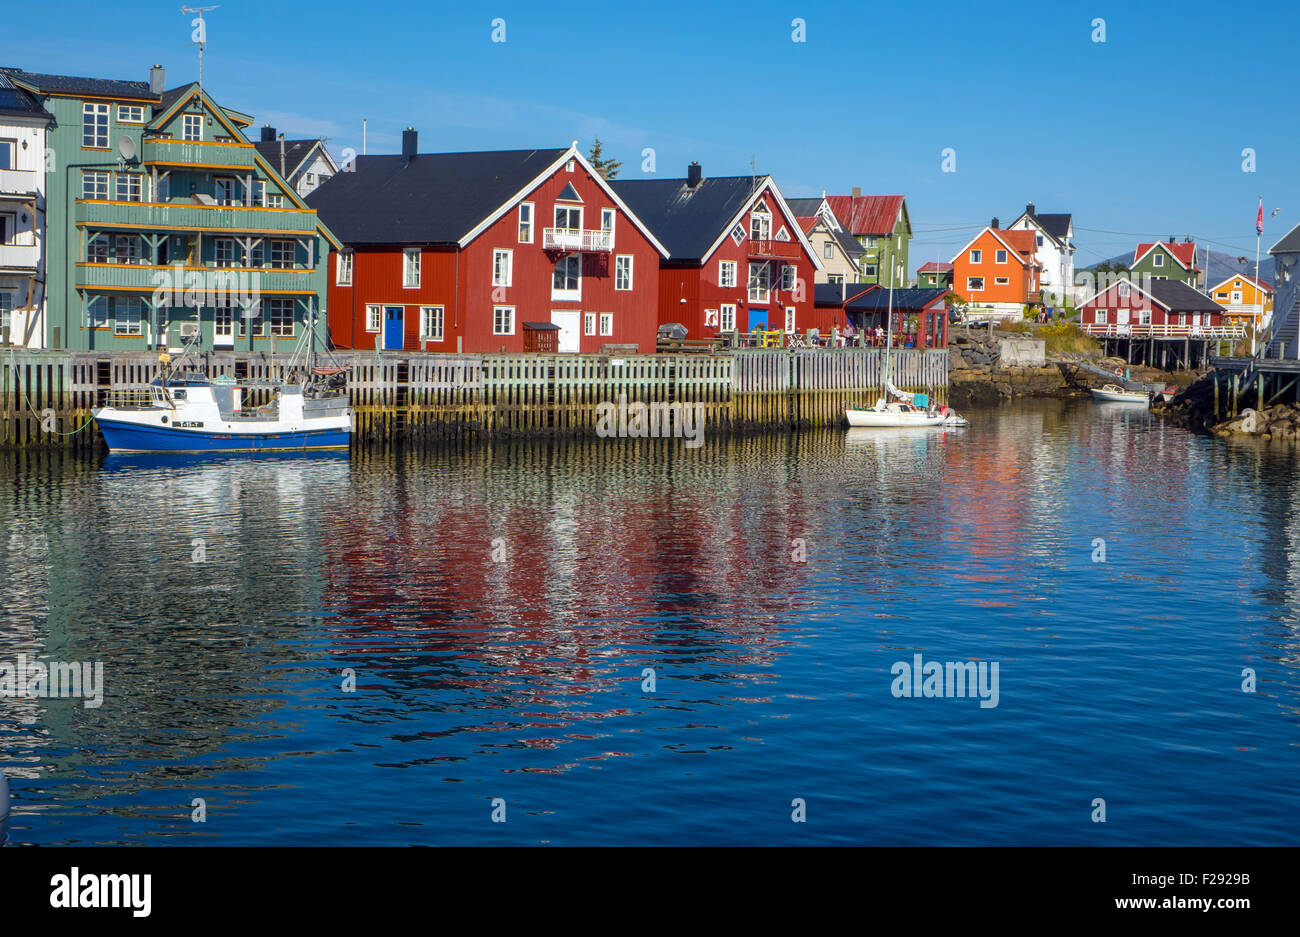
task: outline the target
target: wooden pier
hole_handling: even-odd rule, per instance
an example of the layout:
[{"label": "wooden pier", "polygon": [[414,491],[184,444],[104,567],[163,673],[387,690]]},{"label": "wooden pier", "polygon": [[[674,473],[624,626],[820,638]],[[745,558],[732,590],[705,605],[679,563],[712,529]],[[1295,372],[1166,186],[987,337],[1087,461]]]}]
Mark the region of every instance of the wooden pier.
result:
[{"label": "wooden pier", "polygon": [[[384,444],[468,435],[483,437],[594,435],[600,403],[699,404],[707,432],[839,424],[845,404],[873,401],[879,387],[882,349],[739,350],[717,354],[593,355],[554,354],[470,355],[408,353],[334,352],[337,362],[348,368],[348,389],[356,416],[354,444]],[[144,389],[161,368],[152,353],[36,352],[0,347],[0,449],[55,448],[89,449],[102,444],[89,412],[112,392]],[[940,404],[948,400],[948,355],[946,349],[893,351],[891,355],[893,382],[903,390],[929,392]],[[210,352],[195,358],[193,370],[238,379],[274,379],[289,361],[290,354]]]}]

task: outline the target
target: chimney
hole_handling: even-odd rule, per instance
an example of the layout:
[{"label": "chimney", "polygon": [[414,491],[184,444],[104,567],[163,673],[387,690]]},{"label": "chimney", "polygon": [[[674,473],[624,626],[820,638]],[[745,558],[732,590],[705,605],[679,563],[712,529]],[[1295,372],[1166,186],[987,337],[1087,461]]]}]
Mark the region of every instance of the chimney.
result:
[{"label": "chimney", "polygon": [[995,216],[991,219],[990,227],[996,230],[1000,228],[999,222],[999,218]]},{"label": "chimney", "polygon": [[149,84],[151,93],[157,95],[161,95],[165,88],[165,69],[159,64],[154,64],[150,70],[149,79]]},{"label": "chimney", "polygon": [[1172,245],[1176,243],[1176,238],[1172,235],[1171,234],[1168,238],[1168,243]]},{"label": "chimney", "polygon": [[403,132],[402,137],[402,154],[404,160],[408,162],[416,157],[418,148],[418,132],[412,127],[408,126]]},{"label": "chimney", "polygon": [[261,136],[260,138],[262,142],[273,142],[276,138],[275,128],[269,125],[264,125],[261,129]]},{"label": "chimney", "polygon": [[862,191],[860,186],[854,186],[851,190],[851,196],[855,198],[861,197]]},{"label": "chimney", "polygon": [[1035,211],[1035,206],[1033,202],[1029,202],[1026,206],[1026,213],[1032,216],[1036,214]]},{"label": "chimney", "polygon": [[697,161],[693,161],[688,165],[687,182],[688,188],[694,188],[698,186],[702,180],[702,168]]}]

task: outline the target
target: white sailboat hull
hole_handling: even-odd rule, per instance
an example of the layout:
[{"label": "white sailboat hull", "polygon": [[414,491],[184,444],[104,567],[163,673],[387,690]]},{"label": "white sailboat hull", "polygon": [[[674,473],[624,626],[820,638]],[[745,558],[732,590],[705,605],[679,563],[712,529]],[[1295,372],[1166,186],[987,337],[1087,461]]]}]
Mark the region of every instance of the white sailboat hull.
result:
[{"label": "white sailboat hull", "polygon": [[924,411],[916,411],[894,410],[887,408],[882,410],[872,409],[845,409],[845,415],[850,427],[892,428],[921,427],[938,426],[944,424],[947,418],[943,414]]},{"label": "white sailboat hull", "polygon": [[1108,384],[1101,388],[1093,388],[1091,392],[1095,401],[1099,402],[1120,403],[1147,405],[1150,401],[1147,393],[1139,391],[1129,391],[1112,384]]}]

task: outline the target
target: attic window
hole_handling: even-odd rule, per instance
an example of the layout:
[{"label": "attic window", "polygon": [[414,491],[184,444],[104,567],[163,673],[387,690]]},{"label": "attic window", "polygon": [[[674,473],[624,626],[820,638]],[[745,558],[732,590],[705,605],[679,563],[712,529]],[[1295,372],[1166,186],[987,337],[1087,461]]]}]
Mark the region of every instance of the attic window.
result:
[{"label": "attic window", "polygon": [[198,114],[185,114],[183,117],[183,140],[188,141],[198,141],[202,139],[202,115]]},{"label": "attic window", "polygon": [[738,245],[741,244],[745,236],[744,228],[738,222],[733,228],[730,233],[734,243]]},{"label": "attic window", "polygon": [[1153,267],[1163,267],[1164,255],[1158,253],[1153,256]]},{"label": "attic window", "polygon": [[569,160],[566,166],[566,171],[570,173],[574,172],[575,170],[576,161],[572,160]]},{"label": "attic window", "polygon": [[558,201],[564,201],[583,202],[575,187],[570,182],[565,188],[558,197]]},{"label": "attic window", "polygon": [[777,234],[776,236],[776,240],[781,241],[790,241],[790,235],[786,227],[783,226]]}]

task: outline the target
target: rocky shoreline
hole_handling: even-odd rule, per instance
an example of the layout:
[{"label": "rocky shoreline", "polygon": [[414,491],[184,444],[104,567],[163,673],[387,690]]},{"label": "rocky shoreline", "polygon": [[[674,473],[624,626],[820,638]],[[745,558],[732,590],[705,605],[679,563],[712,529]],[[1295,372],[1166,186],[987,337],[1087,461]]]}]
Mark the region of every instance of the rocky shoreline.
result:
[{"label": "rocky shoreline", "polygon": [[951,402],[957,407],[1004,402],[1018,397],[1063,398],[1086,396],[1091,386],[1086,375],[1070,362],[1048,361],[1042,340],[1015,334],[981,332],[955,332],[950,335],[949,353],[950,357],[949,390]]},{"label": "rocky shoreline", "polygon": [[1278,404],[1260,409],[1246,407],[1234,416],[1226,412],[1229,402],[1227,389],[1220,386],[1217,401],[1215,393],[1215,375],[1211,373],[1202,377],[1167,403],[1152,405],[1152,413],[1174,424],[1195,433],[1223,438],[1252,438],[1261,440],[1294,442],[1300,439],[1300,406],[1289,404]]}]

